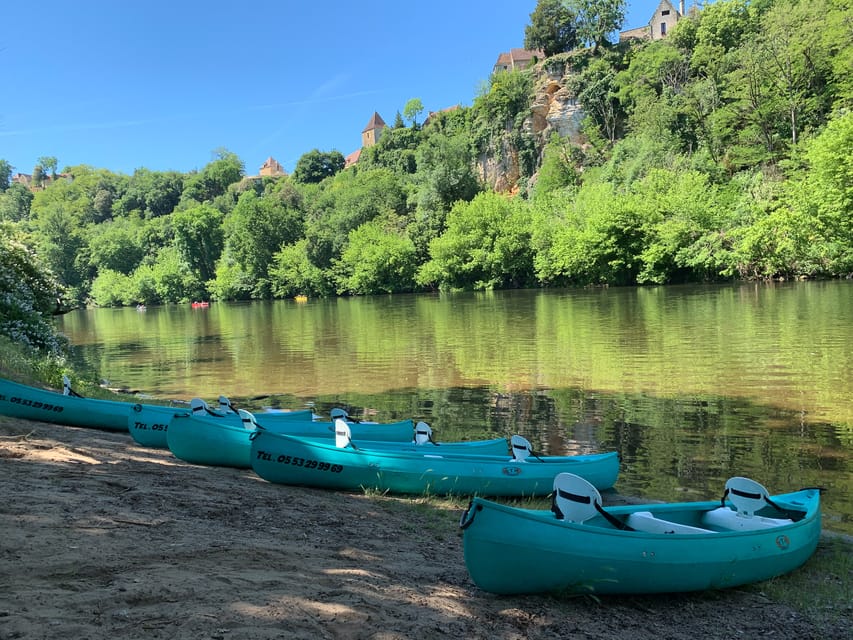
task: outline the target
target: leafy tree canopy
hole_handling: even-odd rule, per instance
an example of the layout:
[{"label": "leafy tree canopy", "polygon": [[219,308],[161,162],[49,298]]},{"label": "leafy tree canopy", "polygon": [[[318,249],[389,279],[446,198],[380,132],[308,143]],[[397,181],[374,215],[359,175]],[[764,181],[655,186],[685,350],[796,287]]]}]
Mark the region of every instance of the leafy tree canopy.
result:
[{"label": "leafy tree canopy", "polygon": [[339,151],[335,150],[328,152],[321,152],[317,149],[314,149],[299,158],[295,167],[293,177],[297,182],[304,183],[318,183],[328,177],[333,176],[344,168],[345,159]]},{"label": "leafy tree canopy", "polygon": [[548,57],[574,49],[578,43],[576,15],[562,0],[539,0],[535,9],[530,15],[531,23],[525,28],[524,47],[529,50],[542,50],[545,56]]}]

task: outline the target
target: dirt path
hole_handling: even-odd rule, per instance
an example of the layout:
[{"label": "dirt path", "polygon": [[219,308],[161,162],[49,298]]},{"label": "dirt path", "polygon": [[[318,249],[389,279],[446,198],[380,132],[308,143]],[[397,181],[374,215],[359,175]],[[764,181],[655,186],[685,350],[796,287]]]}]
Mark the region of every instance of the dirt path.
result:
[{"label": "dirt path", "polygon": [[266,483],[250,471],[194,466],[178,461],[169,452],[139,448],[127,435],[0,418],[0,638],[142,638],[250,640],[273,638],[339,639],[516,638],[642,639],[823,638],[807,619],[751,590],[659,597],[611,598],[496,597],[478,590],[469,579],[462,558],[457,509],[441,510],[422,501],[293,488]]}]

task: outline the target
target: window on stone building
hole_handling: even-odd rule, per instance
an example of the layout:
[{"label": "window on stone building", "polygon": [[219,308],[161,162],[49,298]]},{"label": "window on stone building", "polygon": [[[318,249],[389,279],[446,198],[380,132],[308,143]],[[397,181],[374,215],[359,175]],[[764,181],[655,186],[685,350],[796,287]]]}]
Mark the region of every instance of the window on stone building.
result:
[{"label": "window on stone building", "polygon": [[661,36],[665,36],[666,34],[666,28],[667,26],[665,22],[662,22],[660,25],[660,34]]}]

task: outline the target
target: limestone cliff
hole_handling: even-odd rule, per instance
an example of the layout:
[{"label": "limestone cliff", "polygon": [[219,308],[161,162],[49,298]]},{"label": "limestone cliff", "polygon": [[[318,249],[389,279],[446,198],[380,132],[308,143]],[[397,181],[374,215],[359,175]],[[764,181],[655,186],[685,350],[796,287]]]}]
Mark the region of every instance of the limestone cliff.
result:
[{"label": "limestone cliff", "polygon": [[[567,84],[572,70],[569,62],[549,59],[530,69],[534,76],[535,89],[528,117],[523,121],[522,134],[531,138],[535,152],[535,172],[541,163],[542,152],[553,132],[579,145],[581,141],[580,124],[584,113]],[[500,143],[500,147],[482,155],[479,160],[480,177],[495,190],[501,192],[511,192],[517,189],[519,181],[525,173],[519,159],[519,151],[513,143],[509,131]],[[535,173],[527,178],[531,181],[535,180]]]}]

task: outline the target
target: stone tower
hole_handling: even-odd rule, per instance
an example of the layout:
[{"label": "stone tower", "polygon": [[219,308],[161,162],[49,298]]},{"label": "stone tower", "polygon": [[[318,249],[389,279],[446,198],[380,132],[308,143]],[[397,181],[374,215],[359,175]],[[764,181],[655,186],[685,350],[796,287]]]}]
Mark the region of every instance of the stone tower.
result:
[{"label": "stone tower", "polygon": [[362,132],[362,147],[367,147],[372,146],[377,143],[381,136],[382,132],[386,126],[386,124],[376,111],[374,113],[367,125]]}]

